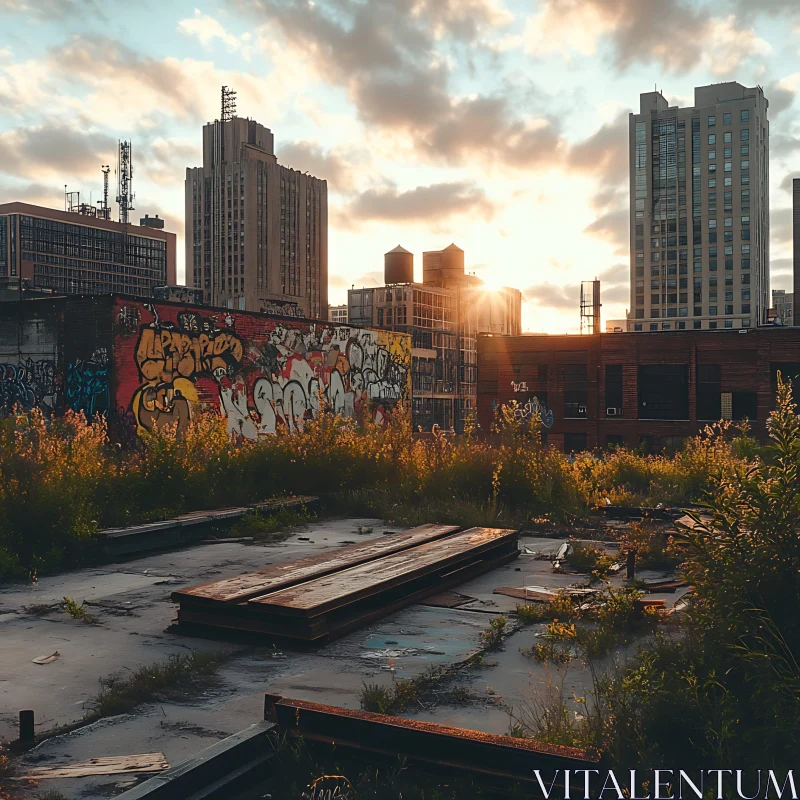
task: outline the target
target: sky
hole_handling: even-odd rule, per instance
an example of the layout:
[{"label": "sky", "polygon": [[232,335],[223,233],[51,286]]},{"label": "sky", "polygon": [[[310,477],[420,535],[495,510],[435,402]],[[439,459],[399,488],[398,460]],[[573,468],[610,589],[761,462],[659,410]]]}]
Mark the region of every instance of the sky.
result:
[{"label": "sky", "polygon": [[765,87],[771,130],[771,288],[791,287],[791,180],[800,163],[800,0],[453,0],[223,0],[212,3],[98,0],[0,0],[0,202],[23,201],[63,208],[65,184],[88,202],[102,198],[102,164],[114,165],[118,139],[133,141],[135,218],[161,214],[178,237],[179,280],[184,276],[183,216],[185,167],[201,165],[202,125],[218,117],[222,84],[237,90],[237,111],[271,128],[279,162],[327,180],[329,199],[329,302],[345,303],[347,288],[382,284],[383,254],[399,244],[415,254],[416,278],[421,280],[422,252],[455,243],[465,251],[466,266],[492,287],[511,285],[523,291],[523,329],[538,332],[578,332],[580,280],[601,279],[603,320],[624,318],[629,299],[627,115],[638,108],[639,93],[658,87],[672,104],[691,105],[694,86],[731,80]]}]

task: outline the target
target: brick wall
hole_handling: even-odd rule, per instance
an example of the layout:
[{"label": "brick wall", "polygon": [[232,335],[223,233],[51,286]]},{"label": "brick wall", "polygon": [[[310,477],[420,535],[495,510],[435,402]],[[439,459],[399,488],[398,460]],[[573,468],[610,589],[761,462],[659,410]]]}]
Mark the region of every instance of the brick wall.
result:
[{"label": "brick wall", "polygon": [[[603,446],[617,438],[632,446],[640,445],[643,437],[655,437],[655,446],[666,437],[686,437],[700,432],[709,420],[697,419],[697,385],[698,365],[720,365],[720,393],[731,393],[734,399],[734,416],[746,408],[755,434],[762,438],[766,436],[765,422],[774,405],[774,373],[777,365],[800,364],[800,331],[787,328],[764,328],[741,334],[737,331],[685,331],[585,336],[524,336],[512,337],[480,336],[478,344],[478,413],[481,429],[488,432],[496,406],[517,399],[523,416],[536,407],[536,400],[546,399],[549,426],[544,429],[549,442],[556,444],[573,436],[585,436],[588,447]],[[640,403],[639,371],[642,365],[686,365],[688,378],[688,412],[685,419],[645,419]],[[565,412],[565,370],[578,363],[586,364],[586,417],[572,418]],[[608,416],[605,403],[605,366],[612,364],[622,365],[622,415]],[[665,380],[664,397],[675,388]]]}]

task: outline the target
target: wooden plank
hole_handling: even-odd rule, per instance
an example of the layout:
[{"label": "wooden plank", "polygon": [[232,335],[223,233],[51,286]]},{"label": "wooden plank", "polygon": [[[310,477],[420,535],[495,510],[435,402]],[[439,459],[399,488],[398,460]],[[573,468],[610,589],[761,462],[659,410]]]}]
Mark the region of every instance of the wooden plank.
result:
[{"label": "wooden plank", "polygon": [[512,552],[490,553],[491,558],[476,558],[466,567],[452,572],[443,578],[434,573],[420,585],[410,586],[406,584],[372,598],[373,602],[366,606],[358,603],[352,603],[333,613],[310,618],[300,618],[277,614],[253,614],[253,607],[245,604],[212,608],[202,607],[180,607],[177,622],[191,635],[203,635],[214,629],[240,633],[266,636],[271,640],[290,640],[314,646],[318,646],[441,591],[508,563],[519,555],[517,550]]},{"label": "wooden plank", "polygon": [[415,546],[440,539],[458,531],[459,526],[449,526],[426,524],[405,532],[382,537],[285,564],[271,566],[262,570],[232,578],[179,590],[172,593],[172,599],[182,604],[233,604],[278,590],[360,564],[373,561],[386,555],[404,551]]},{"label": "wooden plank", "polygon": [[156,752],[146,754],[100,757],[68,765],[53,765],[30,768],[25,775],[13,776],[13,780],[33,780],[86,777],[98,775],[111,775],[115,774],[160,772],[170,767],[163,753]]},{"label": "wooden plank", "polygon": [[519,532],[509,529],[474,528],[440,540],[420,545],[409,551],[397,553],[307,582],[249,600],[247,604],[271,613],[317,614],[357,600],[393,585],[405,582],[432,569],[444,567],[451,563],[478,555],[510,541],[516,544]]}]

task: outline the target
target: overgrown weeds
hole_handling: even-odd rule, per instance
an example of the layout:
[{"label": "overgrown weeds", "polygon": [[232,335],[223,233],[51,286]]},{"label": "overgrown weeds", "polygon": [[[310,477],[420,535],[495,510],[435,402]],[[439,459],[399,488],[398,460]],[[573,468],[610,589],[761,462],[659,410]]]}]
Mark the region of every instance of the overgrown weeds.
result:
[{"label": "overgrown weeds", "polygon": [[[433,521],[466,526],[519,527],[545,517],[555,524],[584,515],[591,506],[608,498],[615,503],[694,502],[721,478],[746,470],[752,448],[742,444],[743,433],[726,424],[710,428],[673,457],[643,455],[622,449],[600,456],[588,453],[572,458],[542,445],[537,419],[523,420],[514,403],[499,408],[492,441],[438,431],[425,440],[414,436],[407,408],[398,407],[382,427],[365,418],[346,419],[324,410],[295,434],[278,433],[253,442],[229,437],[224,419],[210,412],[197,413],[181,436],[169,427],[140,437],[137,446],[123,450],[109,442],[106,422],[71,412],[49,421],[38,410],[0,420],[0,577],[26,577],[85,560],[93,554],[93,535],[98,529],[155,520],[188,511],[253,504],[287,494],[324,494],[328,507],[341,513],[373,516],[410,525]],[[253,515],[246,516],[235,528],[237,535],[272,538],[286,521]]]},{"label": "overgrown weeds", "polygon": [[98,621],[97,617],[88,611],[85,607],[85,603],[80,605],[71,598],[66,596],[63,598],[64,610],[74,619],[89,624],[96,624]]},{"label": "overgrown weeds", "polygon": [[489,628],[481,633],[481,642],[485,650],[491,651],[499,649],[502,643],[506,630],[507,621],[504,615],[500,615],[491,619]]},{"label": "overgrown weeds", "polygon": [[615,560],[601,548],[591,543],[571,540],[571,548],[567,560],[568,564],[574,569],[580,572],[590,573],[597,578],[603,578],[607,577]]},{"label": "overgrown weeds", "polygon": [[445,703],[454,704],[470,702],[473,698],[470,692],[459,687],[447,687],[445,683],[454,677],[454,671],[449,667],[433,665],[416,677],[407,679],[403,678],[396,679],[389,685],[370,683],[363,683],[360,698],[361,708],[366,711],[390,715],[395,715],[403,712],[410,708],[425,708],[425,703]]},{"label": "overgrown weeds", "polygon": [[[269,796],[280,798],[301,798],[305,800],[345,796],[353,800],[457,800],[468,797],[478,800],[487,796],[481,787],[469,777],[462,778],[414,772],[402,759],[355,753],[322,745],[313,746],[304,740],[285,736],[272,736],[270,740],[273,751],[271,776],[266,783],[265,789]],[[526,796],[518,787],[510,787],[506,796],[520,799]]]},{"label": "overgrown weeds", "polygon": [[571,708],[564,691],[562,675],[561,683],[555,684],[551,679],[549,683],[539,686],[514,707],[505,706],[511,720],[509,734],[521,738],[532,738],[543,743],[568,746],[590,751],[600,750],[602,738],[597,718],[590,713],[586,698],[574,697]]},{"label": "overgrown weeds", "polygon": [[[700,769],[709,762],[734,763],[741,769],[757,768],[768,762],[773,769],[792,769],[800,744],[800,623],[796,611],[800,590],[800,538],[796,527],[800,514],[800,424],[790,387],[778,377],[778,406],[767,422],[771,445],[758,451],[749,463],[715,465],[709,472],[714,477],[705,515],[675,537],[682,549],[682,571],[694,587],[693,599],[675,636],[661,631],[642,645],[627,667],[595,676],[593,712],[588,718],[611,762],[620,766],[633,763],[650,770],[663,763],[681,763],[684,769]],[[586,644],[597,653],[608,651],[608,638],[653,623],[653,616],[637,607],[633,589],[596,610],[594,638]],[[641,529],[633,534],[646,553],[650,534]],[[690,457],[699,463],[705,460],[696,446]]]},{"label": "overgrown weeds", "polygon": [[280,508],[274,511],[264,510],[258,508],[249,510],[245,515],[239,518],[226,535],[232,537],[248,537],[259,543],[270,542],[280,542],[291,536],[296,528],[305,526],[315,518],[314,514],[308,511],[304,506],[299,509],[293,508]]},{"label": "overgrown weeds", "polygon": [[647,521],[634,521],[628,528],[623,530],[619,538],[620,548],[622,555],[632,551],[636,553],[636,563],[639,569],[668,570],[675,569],[682,559],[670,536],[662,529]]},{"label": "overgrown weeds", "polygon": [[88,715],[92,718],[100,718],[131,712],[141,705],[154,700],[187,692],[206,682],[213,677],[221,663],[230,657],[230,653],[193,651],[186,654],[174,655],[164,662],[140,667],[126,675],[116,675],[101,680],[101,689],[94,701]]}]

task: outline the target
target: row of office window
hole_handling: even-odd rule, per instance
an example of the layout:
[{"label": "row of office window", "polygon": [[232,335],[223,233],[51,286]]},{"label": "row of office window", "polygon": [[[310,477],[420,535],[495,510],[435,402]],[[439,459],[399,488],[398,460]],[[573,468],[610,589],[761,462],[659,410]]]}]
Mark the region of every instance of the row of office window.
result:
[{"label": "row of office window", "polygon": [[[750,121],[750,109],[742,109],[740,112],[740,123],[746,123]],[[722,125],[730,125],[732,122],[732,116],[731,112],[724,112],[722,116]],[[716,124],[716,115],[710,115],[707,119],[707,123],[708,127],[714,127]]]}]

